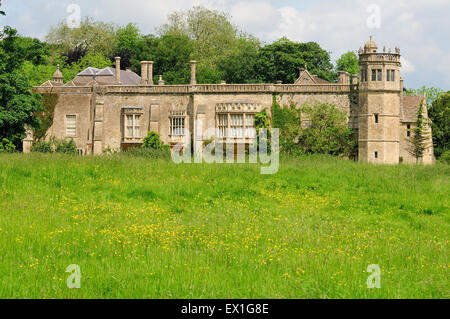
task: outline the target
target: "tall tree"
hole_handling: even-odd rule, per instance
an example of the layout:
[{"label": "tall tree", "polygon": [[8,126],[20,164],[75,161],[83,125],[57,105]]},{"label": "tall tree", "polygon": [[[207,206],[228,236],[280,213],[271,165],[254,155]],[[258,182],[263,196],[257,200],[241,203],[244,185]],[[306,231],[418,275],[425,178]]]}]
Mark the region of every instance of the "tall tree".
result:
[{"label": "tall tree", "polygon": [[426,150],[429,146],[427,144],[427,136],[424,124],[423,104],[422,102],[417,113],[417,117],[416,126],[413,130],[413,135],[409,139],[409,147],[408,151],[416,160],[417,164],[423,156]]},{"label": "tall tree", "polygon": [[439,98],[434,101],[432,105],[429,109],[429,116],[432,122],[432,131],[434,147],[435,154],[438,159],[444,152],[445,152],[450,150],[450,90],[449,92],[442,94]]},{"label": "tall tree", "polygon": [[117,26],[114,24],[97,21],[87,17],[82,20],[79,28],[70,28],[64,21],[59,23],[57,26],[51,28],[49,33],[46,37],[46,41],[50,44],[56,45],[60,54],[68,57],[68,63],[78,62],[84,56],[89,53],[97,54],[99,53],[107,57],[113,57],[116,46],[117,36],[116,37]]},{"label": "tall tree", "polygon": [[279,80],[285,83],[294,83],[298,76],[298,72],[299,68],[307,67],[310,72],[326,80],[330,81],[334,80],[333,66],[330,60],[330,54],[321,48],[318,43],[312,42],[304,43],[294,42],[284,37],[277,41],[269,45],[264,46],[259,52],[258,58],[256,64],[256,75],[261,81],[271,83],[275,82]]},{"label": "tall tree", "polygon": [[0,139],[6,138],[13,142],[20,151],[21,147],[21,142],[25,134],[25,125],[36,126],[40,123],[31,115],[41,109],[40,101],[38,96],[30,92],[30,86],[25,76],[21,71],[22,65],[24,61],[24,56],[18,35],[16,30],[6,26],[0,34]]},{"label": "tall tree", "polygon": [[223,79],[223,71],[220,70],[219,63],[231,55],[237,44],[239,38],[237,29],[232,24],[228,15],[224,13],[214,10],[209,10],[200,6],[196,6],[191,9],[183,12],[175,12],[168,17],[168,23],[161,26],[158,31],[160,36],[170,35],[177,36],[186,36],[193,41],[193,50],[191,58],[198,61],[197,72],[197,81],[200,83],[216,83]]},{"label": "tall tree", "polygon": [[143,39],[138,27],[134,23],[130,23],[124,27],[119,28],[117,32],[117,47],[115,52],[115,56],[121,56],[121,64],[124,68],[133,66],[132,60],[138,56],[139,52],[139,48]]},{"label": "tall tree", "polygon": [[359,61],[358,57],[354,52],[350,51],[341,55],[341,56],[336,62],[336,67],[337,71],[345,71],[351,74],[352,75],[359,74],[360,71],[359,66]]}]

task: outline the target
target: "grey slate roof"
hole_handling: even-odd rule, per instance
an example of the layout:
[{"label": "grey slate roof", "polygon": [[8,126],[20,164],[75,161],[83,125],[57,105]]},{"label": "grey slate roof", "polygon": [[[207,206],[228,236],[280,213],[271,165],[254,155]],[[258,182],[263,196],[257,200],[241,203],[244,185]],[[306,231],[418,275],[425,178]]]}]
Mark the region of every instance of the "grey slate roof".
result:
[{"label": "grey slate roof", "polygon": [[[90,85],[94,83],[98,83],[100,85],[118,85],[115,78],[115,68],[109,67],[103,69],[99,69],[88,67],[88,68],[79,73],[71,82],[76,86],[85,86]],[[120,70],[121,81],[121,85],[140,85],[141,79],[136,73],[129,71]]]},{"label": "grey slate roof", "polygon": [[[401,121],[403,122],[407,122],[411,123],[416,122],[417,117],[417,113],[419,109],[422,102],[424,101],[425,97],[422,95],[403,95],[402,103],[401,108]],[[426,112],[425,108],[424,107],[424,112]]]}]

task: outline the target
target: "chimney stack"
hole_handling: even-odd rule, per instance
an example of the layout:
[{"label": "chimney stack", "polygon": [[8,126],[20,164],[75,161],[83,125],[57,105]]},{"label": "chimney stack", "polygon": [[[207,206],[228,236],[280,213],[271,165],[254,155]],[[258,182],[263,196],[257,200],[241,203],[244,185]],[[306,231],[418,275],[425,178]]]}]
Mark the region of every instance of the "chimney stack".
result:
[{"label": "chimney stack", "polygon": [[115,72],[116,81],[120,84],[121,83],[120,78],[120,62],[121,58],[120,57],[116,57],[115,59],[116,63],[116,67]]},{"label": "chimney stack", "polygon": [[147,85],[154,85],[153,78],[153,66],[154,62],[152,61],[148,61],[147,64]]},{"label": "chimney stack", "polygon": [[190,83],[191,85],[195,85],[197,84],[196,79],[196,62],[195,60],[191,60],[190,62],[191,66],[191,79]]},{"label": "chimney stack", "polygon": [[141,61],[141,85],[147,85],[147,77],[148,73],[147,69],[147,65],[146,61]]}]

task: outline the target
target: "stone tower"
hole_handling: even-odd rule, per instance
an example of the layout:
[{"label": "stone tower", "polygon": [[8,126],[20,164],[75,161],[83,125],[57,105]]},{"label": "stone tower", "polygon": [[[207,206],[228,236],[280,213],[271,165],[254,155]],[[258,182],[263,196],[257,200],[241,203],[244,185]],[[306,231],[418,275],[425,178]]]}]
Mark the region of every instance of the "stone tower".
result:
[{"label": "stone tower", "polygon": [[359,62],[361,73],[359,92],[359,103],[360,107],[359,122],[359,160],[365,162],[384,164],[399,164],[399,156],[400,111],[402,88],[400,74],[400,50],[395,47],[395,53],[387,52],[379,52],[376,44],[371,38],[359,52]]}]

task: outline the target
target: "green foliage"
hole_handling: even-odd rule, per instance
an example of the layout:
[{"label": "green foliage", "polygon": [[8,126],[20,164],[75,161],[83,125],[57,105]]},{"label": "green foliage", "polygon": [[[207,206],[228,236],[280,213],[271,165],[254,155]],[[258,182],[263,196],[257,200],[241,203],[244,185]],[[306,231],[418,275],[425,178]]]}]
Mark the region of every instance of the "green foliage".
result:
[{"label": "green foliage", "polygon": [[48,141],[35,141],[31,147],[31,152],[38,153],[53,153],[53,151],[52,142]]},{"label": "green foliage", "polygon": [[16,148],[14,144],[9,140],[5,138],[3,138],[0,142],[0,153],[11,153],[15,152]]},{"label": "green foliage", "polygon": [[297,143],[301,130],[301,110],[297,109],[296,105],[292,103],[291,105],[282,107],[278,104],[276,100],[276,96],[274,94],[273,98],[272,111],[272,128],[279,128],[279,138],[280,152],[285,154],[292,155],[298,155],[303,154],[303,150],[299,147],[298,147]]},{"label": "green foliage", "polygon": [[54,114],[54,110],[58,100],[58,94],[42,94],[42,111],[34,114],[35,118],[39,120],[39,125],[35,127],[33,131],[33,135],[35,139],[40,140],[45,137],[46,132],[50,128],[53,123]]},{"label": "green foliage", "polygon": [[139,47],[142,42],[142,36],[136,24],[130,23],[123,27],[122,27],[117,30],[117,47],[115,52],[115,56],[121,57],[121,64],[122,68],[132,67],[132,60],[137,57],[139,51]]},{"label": "green foliage", "polygon": [[162,159],[169,160],[171,157],[171,153],[169,147],[166,145],[158,149],[152,148],[131,148],[126,151],[119,154],[121,156],[142,157],[152,159]]},{"label": "green foliage", "polygon": [[143,141],[142,148],[158,150],[164,149],[168,149],[168,146],[163,144],[163,143],[160,138],[159,134],[153,131],[149,131],[147,135],[144,139]]},{"label": "green foliage", "polygon": [[419,160],[423,157],[425,150],[429,147],[426,142],[427,138],[427,134],[424,130],[424,118],[423,111],[424,113],[423,104],[422,102],[417,113],[417,117],[416,126],[413,130],[412,136],[408,139],[409,145],[408,150],[411,155],[415,158],[417,163],[419,163]]},{"label": "green foliage", "polygon": [[75,143],[73,139],[58,139],[52,136],[49,141],[35,141],[31,148],[31,152],[36,153],[57,153],[71,155],[77,155],[77,148]]},{"label": "green foliage", "polygon": [[39,122],[31,115],[35,112],[40,110],[40,97],[30,92],[30,86],[26,78],[20,71],[26,55],[19,51],[23,49],[18,43],[19,39],[17,31],[9,27],[5,27],[0,35],[0,138],[7,138],[20,150],[22,146],[21,142],[25,134],[25,124],[35,128]]},{"label": "green foliage", "polygon": [[255,70],[260,47],[260,41],[254,37],[242,34],[235,42],[228,55],[221,57],[218,62],[218,69],[221,71],[223,79],[228,83],[253,83],[258,82],[258,79]]},{"label": "green foliage", "polygon": [[450,92],[443,94],[433,102],[432,106],[428,109],[428,115],[432,122],[432,131],[434,147],[435,154],[438,159],[442,154],[450,149]]},{"label": "green foliage", "polygon": [[353,132],[348,126],[346,113],[339,110],[333,105],[323,104],[319,104],[312,106],[304,106],[302,110],[308,122],[306,128],[302,128],[298,143],[305,153],[326,154],[336,156],[340,155],[350,157],[353,153],[355,142],[353,138]]},{"label": "green foliage", "polygon": [[113,54],[116,47],[117,39],[116,33],[118,28],[115,24],[100,22],[88,17],[86,17],[82,20],[79,28],[70,28],[65,21],[61,21],[57,26],[51,28],[49,33],[46,37],[46,42],[55,46],[56,50],[59,54],[67,57],[68,65],[78,61],[90,52],[92,55],[100,54],[106,57],[112,57]]},{"label": "green foliage", "polygon": [[298,69],[307,67],[311,74],[315,74],[324,79],[329,81],[333,81],[335,77],[329,53],[321,48],[317,43],[313,42],[304,43],[294,42],[286,38],[281,39],[269,45],[265,46],[260,50],[256,64],[256,76],[261,82],[273,83],[279,80],[285,83],[293,83],[298,79]]},{"label": "green foliage", "polygon": [[341,56],[336,62],[336,70],[339,71],[345,71],[351,74],[352,75],[358,74],[360,73],[359,64],[359,59],[357,55],[353,52],[351,51],[341,55]]},{"label": "green foliage", "polygon": [[448,164],[450,164],[450,150],[447,150],[443,152],[439,159],[442,162]]},{"label": "green foliage", "polygon": [[276,102],[275,96],[272,108],[272,117],[273,115],[272,127],[280,129],[280,152],[290,155],[313,154],[326,154],[336,156],[340,156],[353,157],[356,145],[352,130],[348,128],[346,113],[337,109],[334,105],[324,104],[319,104],[311,106],[305,105],[299,108],[294,104],[282,107]]},{"label": "green foliage", "polygon": [[76,145],[73,139],[69,139],[67,140],[56,140],[54,141],[54,145],[55,153],[59,153],[66,154],[74,155],[78,154]]},{"label": "green foliage", "polygon": [[436,100],[440,98],[440,97],[444,92],[442,89],[434,87],[430,87],[422,86],[421,88],[417,89],[407,89],[405,93],[405,94],[410,95],[423,95],[425,94],[427,98],[427,103],[428,105],[432,105]]}]

